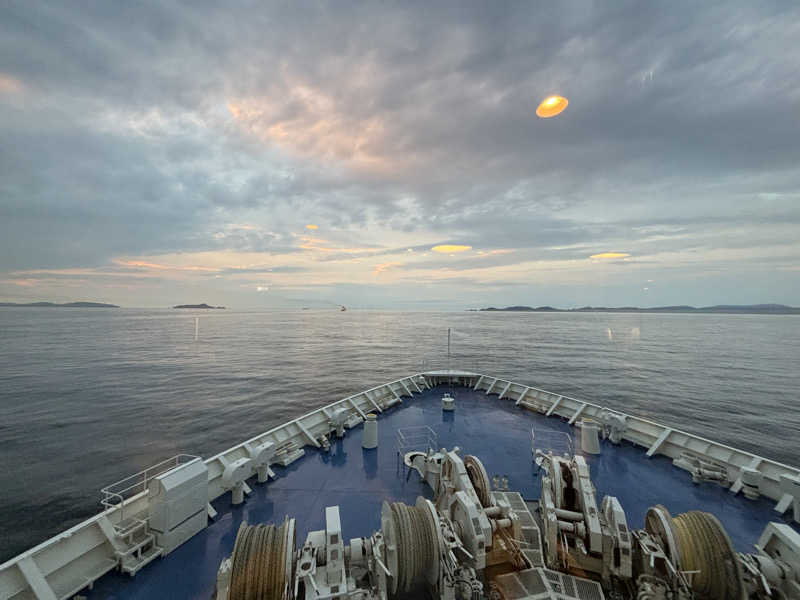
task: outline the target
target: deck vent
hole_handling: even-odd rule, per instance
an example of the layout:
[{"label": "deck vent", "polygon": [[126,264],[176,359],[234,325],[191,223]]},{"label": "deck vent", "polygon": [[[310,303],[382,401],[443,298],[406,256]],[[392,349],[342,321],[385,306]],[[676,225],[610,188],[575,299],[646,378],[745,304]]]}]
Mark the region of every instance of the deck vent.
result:
[{"label": "deck vent", "polygon": [[442,411],[455,411],[455,400],[449,393],[445,393],[442,399]]},{"label": "deck vent", "polygon": [[364,423],[362,448],[367,449],[375,449],[378,445],[378,426],[375,413],[370,413],[366,415],[366,419]]},{"label": "deck vent", "polygon": [[742,490],[746,498],[753,500],[758,499],[760,492],[760,488],[763,481],[763,474],[758,469],[749,467],[742,467],[740,476],[742,485]]},{"label": "deck vent", "polygon": [[208,468],[202,459],[197,458],[151,479],[148,484],[149,502],[149,523],[151,531],[156,534],[156,543],[163,548],[165,554],[170,552],[206,527],[208,516],[206,510],[208,499]]},{"label": "deck vent", "polygon": [[600,449],[599,439],[600,427],[598,423],[590,419],[584,419],[580,422],[581,438],[581,447],[584,452],[588,454],[600,454],[601,450]]},{"label": "deck vent", "polygon": [[795,522],[800,523],[800,477],[783,474],[780,477],[780,489],[782,493],[781,498],[775,508],[776,511],[783,514],[791,507],[793,511],[793,518]]}]

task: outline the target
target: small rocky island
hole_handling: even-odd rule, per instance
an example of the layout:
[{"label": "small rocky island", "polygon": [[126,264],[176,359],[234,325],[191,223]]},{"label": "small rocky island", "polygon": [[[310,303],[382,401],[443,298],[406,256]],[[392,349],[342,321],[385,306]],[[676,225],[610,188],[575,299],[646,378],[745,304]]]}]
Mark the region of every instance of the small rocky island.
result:
[{"label": "small rocky island", "polygon": [[511,306],[503,308],[492,307],[468,310],[475,311],[506,312],[607,312],[630,313],[678,313],[701,314],[773,314],[777,315],[786,314],[800,314],[800,308],[793,307],[780,304],[757,304],[755,305],[720,305],[701,307],[695,307],[686,305],[653,307],[645,308],[626,306],[628,307],[594,307],[590,306],[568,309],[562,309],[549,306],[532,307],[528,306]]},{"label": "small rocky island", "polygon": [[205,303],[200,304],[191,304],[177,305],[172,308],[179,309],[227,309],[223,306],[212,306]]},{"label": "small rocky island", "polygon": [[121,308],[117,305],[104,303],[90,302],[74,302],[64,303],[42,302],[22,303],[0,302],[0,307],[44,307],[49,308],[53,307],[82,308]]}]

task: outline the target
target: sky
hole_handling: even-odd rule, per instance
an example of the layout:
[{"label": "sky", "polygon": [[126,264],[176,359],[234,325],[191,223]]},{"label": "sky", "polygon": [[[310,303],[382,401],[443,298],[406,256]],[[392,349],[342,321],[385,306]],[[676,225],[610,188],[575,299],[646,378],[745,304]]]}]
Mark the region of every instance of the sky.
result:
[{"label": "sky", "polygon": [[[520,304],[561,306],[782,303],[800,306],[800,8],[796,2],[412,2],[40,2],[8,0],[0,8],[0,301],[104,301],[137,308],[203,302],[250,310],[301,306],[439,310]],[[537,118],[536,106],[553,93],[569,99],[567,110],[552,119]]]}]

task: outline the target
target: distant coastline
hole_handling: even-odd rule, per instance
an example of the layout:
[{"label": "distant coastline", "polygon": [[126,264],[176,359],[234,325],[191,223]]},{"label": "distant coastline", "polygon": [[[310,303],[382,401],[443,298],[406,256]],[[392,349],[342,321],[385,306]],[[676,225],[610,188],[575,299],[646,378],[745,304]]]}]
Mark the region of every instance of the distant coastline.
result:
[{"label": "distant coastline", "polygon": [[90,302],[76,302],[62,303],[44,302],[22,303],[0,302],[0,307],[40,307],[53,308],[57,307],[78,308],[121,308],[117,305],[104,303]]},{"label": "distant coastline", "polygon": [[178,305],[172,307],[175,309],[227,309],[223,306],[213,306],[203,303],[201,304],[190,304]]},{"label": "distant coastline", "polygon": [[719,305],[703,307],[696,307],[685,305],[642,308],[638,307],[596,307],[588,306],[571,309],[562,309],[549,306],[532,307],[528,306],[511,306],[503,308],[492,307],[477,309],[469,309],[470,311],[507,312],[597,312],[620,313],[678,313],[701,314],[769,314],[779,315],[792,314],[800,314],[800,308],[777,304],[757,304],[755,305]]}]

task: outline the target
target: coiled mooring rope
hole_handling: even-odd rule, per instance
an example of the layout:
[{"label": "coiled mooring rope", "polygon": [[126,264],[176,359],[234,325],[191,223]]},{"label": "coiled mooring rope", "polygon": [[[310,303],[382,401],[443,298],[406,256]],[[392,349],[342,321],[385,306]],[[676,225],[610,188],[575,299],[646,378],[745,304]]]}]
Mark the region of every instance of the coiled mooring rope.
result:
[{"label": "coiled mooring rope", "polygon": [[397,581],[397,593],[404,593],[410,591],[420,584],[424,582],[426,573],[433,561],[438,561],[438,533],[435,529],[435,525],[426,508],[414,507],[401,503],[391,503],[391,511],[397,537],[398,566]]},{"label": "coiled mooring rope", "polygon": [[247,525],[244,521],[239,529],[231,558],[232,566],[229,600],[281,600],[286,584],[287,520],[279,528],[272,524]]},{"label": "coiled mooring rope", "polygon": [[712,600],[742,598],[742,578],[737,556],[727,535],[721,524],[712,514],[698,511],[691,511],[677,516],[672,519],[681,555],[681,570],[691,572],[696,571],[692,577],[692,588],[699,598]]},{"label": "coiled mooring rope", "polygon": [[480,502],[483,507],[487,507],[491,506],[491,489],[489,479],[484,467],[480,460],[476,457],[472,455],[468,455],[464,457],[464,464],[466,471]]}]

